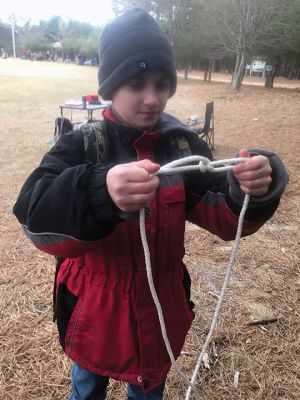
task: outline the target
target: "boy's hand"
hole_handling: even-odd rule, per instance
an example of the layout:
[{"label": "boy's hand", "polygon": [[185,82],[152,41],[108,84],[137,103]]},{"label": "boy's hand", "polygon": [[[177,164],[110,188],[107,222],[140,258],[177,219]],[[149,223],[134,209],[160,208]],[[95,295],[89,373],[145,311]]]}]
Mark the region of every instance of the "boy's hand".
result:
[{"label": "boy's hand", "polygon": [[160,165],[156,164],[149,160],[145,159],[140,161],[117,165],[109,170],[106,180],[109,194],[117,207],[125,212],[133,212],[148,206],[159,185],[159,177],[150,175],[159,170]]},{"label": "boy's hand", "polygon": [[233,172],[235,176],[235,178],[239,181],[240,187],[243,192],[252,196],[261,196],[267,193],[269,189],[272,179],[271,175],[272,171],[268,158],[264,156],[260,155],[251,157],[248,151],[243,148],[239,153],[239,157],[250,157],[247,161],[239,164],[233,168]]}]

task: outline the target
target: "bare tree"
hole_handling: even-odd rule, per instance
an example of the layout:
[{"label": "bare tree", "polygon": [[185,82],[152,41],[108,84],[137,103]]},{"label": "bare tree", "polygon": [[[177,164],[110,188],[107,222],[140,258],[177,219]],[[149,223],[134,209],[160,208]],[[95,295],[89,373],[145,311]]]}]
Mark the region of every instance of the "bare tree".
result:
[{"label": "bare tree", "polygon": [[[300,4],[299,0],[151,0],[111,0],[116,15],[128,8],[137,5],[142,5],[150,12],[166,32],[174,49],[178,63],[185,69],[185,77],[187,78],[190,65],[207,60],[206,76],[210,79],[211,74],[215,60],[225,58],[235,60],[235,65],[230,88],[236,90],[240,89],[245,73],[245,65],[253,56],[275,54],[284,54],[288,48],[293,55],[299,43],[299,28]],[[272,83],[268,74],[268,86]]]},{"label": "bare tree", "polygon": [[232,76],[231,89],[238,90],[241,86],[245,71],[245,65],[248,59],[255,55],[258,47],[270,34],[274,27],[272,24],[275,15],[280,12],[280,0],[212,0],[209,2],[204,2],[206,21],[206,34],[211,44],[212,52],[222,52],[235,57],[235,68]]}]

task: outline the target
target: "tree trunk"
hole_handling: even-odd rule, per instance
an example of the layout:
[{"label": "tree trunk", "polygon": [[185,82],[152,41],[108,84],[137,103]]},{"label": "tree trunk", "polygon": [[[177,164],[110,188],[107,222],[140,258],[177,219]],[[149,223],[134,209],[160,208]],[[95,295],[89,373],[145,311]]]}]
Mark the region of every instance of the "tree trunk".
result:
[{"label": "tree trunk", "polygon": [[265,86],[266,89],[271,89],[273,88],[275,76],[277,75],[279,69],[279,65],[277,64],[276,63],[270,71],[266,71],[266,75]]},{"label": "tree trunk", "polygon": [[245,71],[245,55],[243,51],[237,54],[237,55],[235,67],[235,70],[233,74],[231,82],[231,86],[230,86],[232,90],[239,90],[241,86],[244,77]]},{"label": "tree trunk", "polygon": [[293,58],[291,65],[290,79],[297,79],[298,77],[299,65],[299,61],[295,58]]},{"label": "tree trunk", "polygon": [[208,81],[211,82],[212,72],[214,71],[215,61],[213,57],[211,60],[210,58],[208,73]]},{"label": "tree trunk", "polygon": [[188,80],[188,75],[190,67],[190,65],[187,61],[185,64],[184,73],[184,79],[187,80]]},{"label": "tree trunk", "polygon": [[268,89],[272,89],[273,87],[275,76],[276,75],[271,74],[267,74],[266,77],[265,84],[265,88]]},{"label": "tree trunk", "polygon": [[208,78],[209,71],[210,67],[210,61],[206,61],[205,64],[204,77],[204,81],[207,82]]},{"label": "tree trunk", "polygon": [[294,78],[299,79],[300,79],[300,63],[298,62],[297,70],[296,73],[296,77]]}]

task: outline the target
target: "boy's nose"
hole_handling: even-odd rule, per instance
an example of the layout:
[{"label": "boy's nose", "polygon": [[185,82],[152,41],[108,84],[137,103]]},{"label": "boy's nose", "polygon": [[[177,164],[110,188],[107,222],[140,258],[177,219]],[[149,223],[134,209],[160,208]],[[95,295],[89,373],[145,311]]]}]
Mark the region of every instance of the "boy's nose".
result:
[{"label": "boy's nose", "polygon": [[152,106],[159,104],[159,97],[155,89],[150,88],[146,90],[144,94],[144,103],[148,105],[154,105]]}]

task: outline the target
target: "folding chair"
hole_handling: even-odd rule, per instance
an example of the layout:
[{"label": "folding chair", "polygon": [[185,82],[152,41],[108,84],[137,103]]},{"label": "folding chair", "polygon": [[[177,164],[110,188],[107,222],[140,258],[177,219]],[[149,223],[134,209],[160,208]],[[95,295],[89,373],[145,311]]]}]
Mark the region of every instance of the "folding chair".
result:
[{"label": "folding chair", "polygon": [[206,104],[205,119],[203,127],[201,128],[194,129],[197,134],[198,134],[200,138],[204,139],[212,150],[214,149],[214,102],[212,101],[207,103]]},{"label": "folding chair", "polygon": [[194,115],[188,119],[187,124],[187,125],[191,127],[194,126],[193,131],[197,133],[201,139],[204,139],[210,148],[213,150],[215,145],[214,140],[215,127],[214,126],[214,103],[215,102],[211,101],[208,103],[206,103],[204,122],[204,124],[202,128],[198,128],[195,126],[199,126],[200,123],[203,123],[203,119],[197,115]]}]

